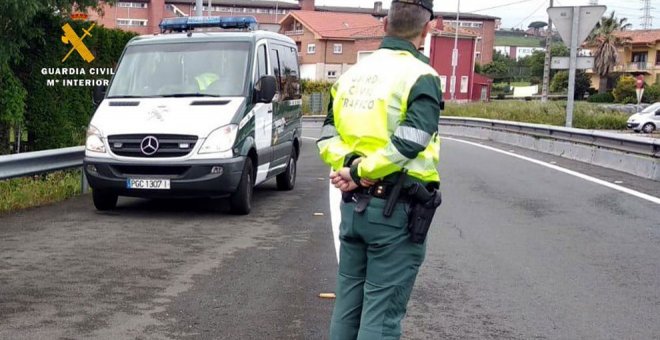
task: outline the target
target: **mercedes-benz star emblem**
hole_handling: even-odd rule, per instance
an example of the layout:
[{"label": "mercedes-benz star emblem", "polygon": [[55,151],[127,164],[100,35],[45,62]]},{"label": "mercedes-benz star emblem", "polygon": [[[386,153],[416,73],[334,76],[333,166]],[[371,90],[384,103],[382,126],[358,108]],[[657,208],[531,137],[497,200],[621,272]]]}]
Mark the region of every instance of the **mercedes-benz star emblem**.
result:
[{"label": "mercedes-benz star emblem", "polygon": [[149,156],[153,155],[158,151],[159,147],[159,142],[157,138],[153,136],[147,136],[142,140],[140,145],[142,153],[147,156]]}]

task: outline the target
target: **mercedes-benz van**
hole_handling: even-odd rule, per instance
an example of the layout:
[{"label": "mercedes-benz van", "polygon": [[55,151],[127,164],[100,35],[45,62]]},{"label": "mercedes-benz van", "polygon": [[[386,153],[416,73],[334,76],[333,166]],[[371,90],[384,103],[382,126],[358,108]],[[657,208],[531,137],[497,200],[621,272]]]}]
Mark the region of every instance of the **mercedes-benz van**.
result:
[{"label": "mercedes-benz van", "polygon": [[[297,49],[294,41],[285,36],[269,32],[252,30],[257,21],[252,17],[207,17],[201,18],[186,17],[164,20],[160,25],[163,30],[184,31],[180,33],[136,37],[127,44],[108,89],[95,89],[97,108],[88,128],[84,166],[84,172],[93,191],[93,203],[98,210],[115,209],[118,196],[149,197],[227,197],[231,211],[238,214],[249,214],[254,186],[274,177],[280,190],[292,190],[295,183],[297,161],[301,146],[301,95]],[[216,27],[241,29],[245,31],[191,32],[197,27]]]}]

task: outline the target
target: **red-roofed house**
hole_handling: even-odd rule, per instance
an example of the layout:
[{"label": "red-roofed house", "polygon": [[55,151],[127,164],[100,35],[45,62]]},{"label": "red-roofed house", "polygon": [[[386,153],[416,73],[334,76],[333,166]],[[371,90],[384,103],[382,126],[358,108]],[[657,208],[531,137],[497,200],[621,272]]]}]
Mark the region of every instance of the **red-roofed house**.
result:
[{"label": "red-roofed house", "polygon": [[339,13],[311,11],[292,11],[280,21],[281,28],[280,33],[284,34],[296,41],[299,53],[301,78],[316,80],[334,80],[344,73],[362,57],[378,49],[384,35],[383,25],[381,21],[369,14]]},{"label": "red-roofed house", "polygon": [[[490,92],[492,85],[492,79],[475,73],[474,66],[477,61],[478,39],[479,33],[472,30],[459,27],[456,45],[458,52],[458,60],[456,68],[455,99],[460,102],[475,101],[488,101],[490,97]],[[452,57],[456,35],[456,25],[448,24],[439,17],[434,23],[435,28],[424,43],[429,45],[424,49],[428,52],[431,66],[437,71],[440,77],[443,96],[446,101],[451,100],[451,81],[453,72]]]},{"label": "red-roofed house", "polygon": [[[615,79],[622,74],[629,74],[634,76],[643,75],[647,84],[660,83],[660,29],[652,30],[633,30],[614,33],[627,40],[624,44],[619,47],[619,64],[615,66],[608,82],[608,87],[612,86]],[[592,85],[599,88],[600,80],[598,75],[589,70],[592,78]]]}]

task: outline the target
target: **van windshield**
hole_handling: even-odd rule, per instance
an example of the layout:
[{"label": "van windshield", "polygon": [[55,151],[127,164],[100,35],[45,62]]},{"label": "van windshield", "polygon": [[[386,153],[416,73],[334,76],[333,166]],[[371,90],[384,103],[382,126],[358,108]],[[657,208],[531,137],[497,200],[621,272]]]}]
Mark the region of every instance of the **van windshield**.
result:
[{"label": "van windshield", "polygon": [[245,90],[249,48],[249,44],[241,42],[196,42],[194,43],[178,43],[139,45],[128,47],[115,74],[111,86],[108,91],[108,98],[170,97],[203,96],[219,97],[224,96],[242,96]]}]

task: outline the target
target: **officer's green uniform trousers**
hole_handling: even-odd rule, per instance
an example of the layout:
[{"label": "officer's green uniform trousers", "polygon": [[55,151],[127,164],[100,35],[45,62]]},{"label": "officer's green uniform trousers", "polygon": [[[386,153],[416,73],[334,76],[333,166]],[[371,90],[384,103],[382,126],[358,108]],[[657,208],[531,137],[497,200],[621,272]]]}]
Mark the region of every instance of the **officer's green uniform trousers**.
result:
[{"label": "officer's green uniform trousers", "polygon": [[341,203],[340,243],[340,258],[337,282],[338,290],[330,332],[332,340],[360,339],[399,339],[401,333],[400,323],[406,312],[406,307],[416,276],[425,256],[425,244],[416,244],[410,241],[407,226],[407,204],[397,203],[391,218],[384,218],[383,211],[385,200],[372,198],[366,210],[362,214],[354,212],[355,203]]}]

